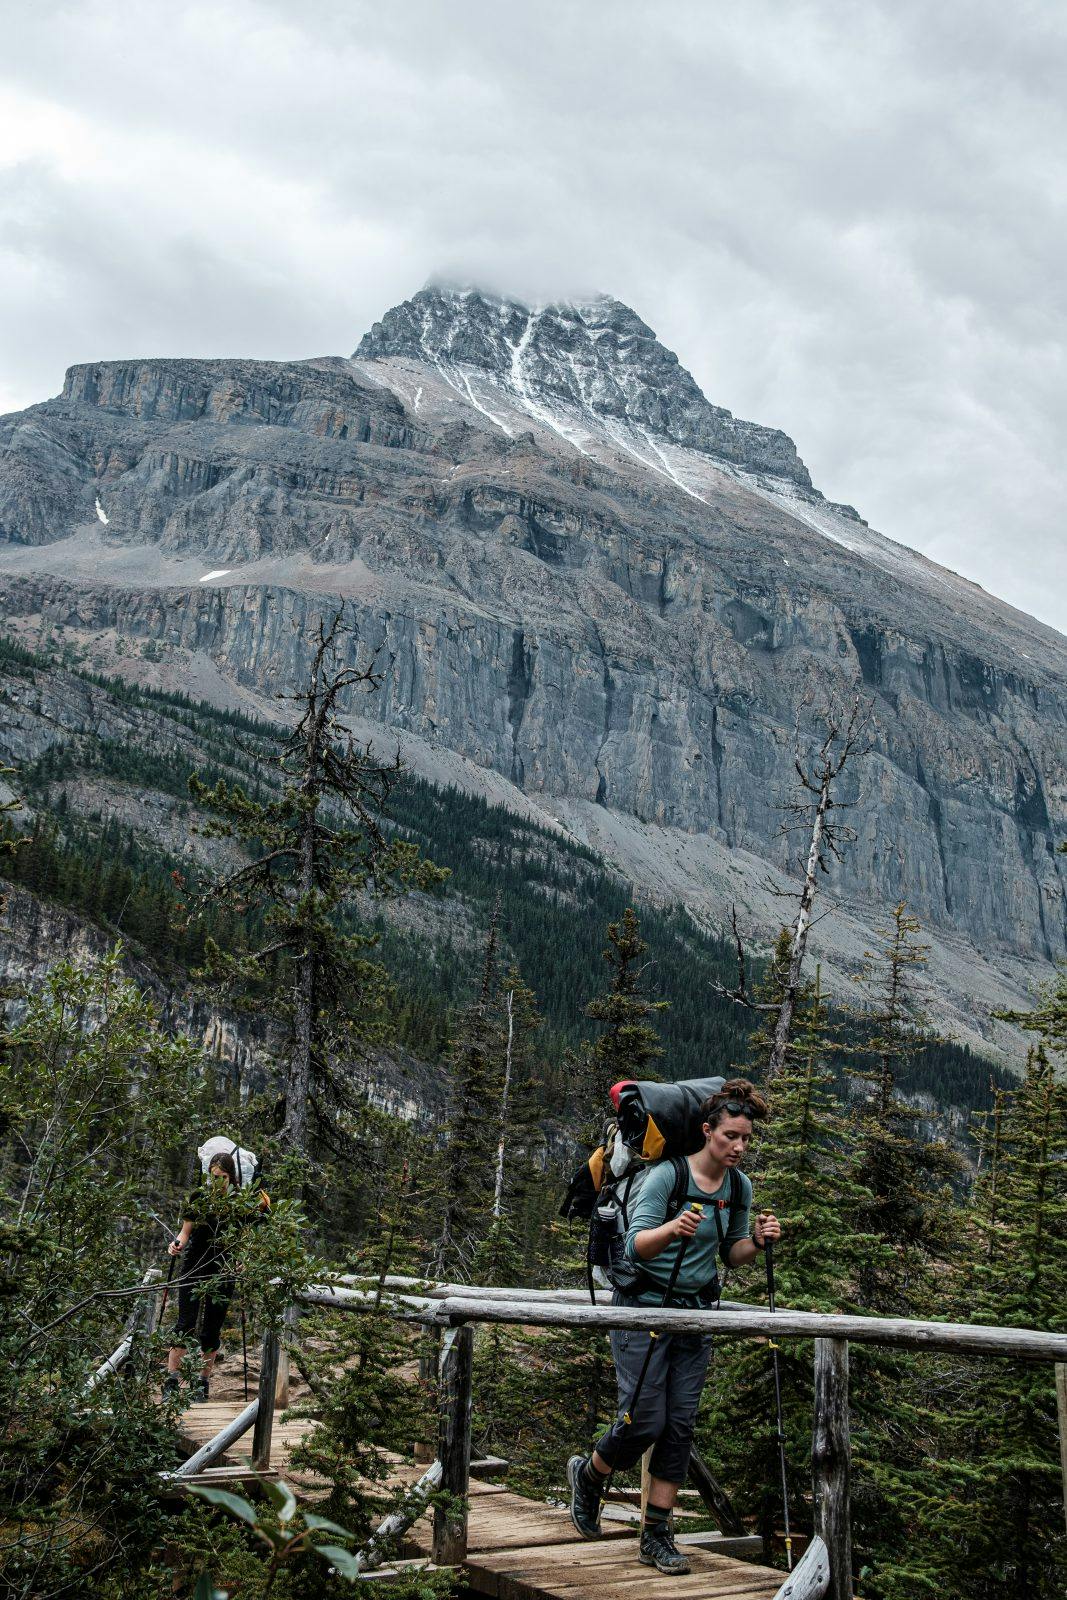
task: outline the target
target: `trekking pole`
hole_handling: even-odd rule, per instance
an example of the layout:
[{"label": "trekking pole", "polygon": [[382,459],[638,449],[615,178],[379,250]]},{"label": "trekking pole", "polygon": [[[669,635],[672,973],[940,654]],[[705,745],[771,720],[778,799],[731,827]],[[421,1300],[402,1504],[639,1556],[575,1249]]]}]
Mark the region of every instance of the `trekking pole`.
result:
[{"label": "trekking pole", "polygon": [[246,1314],[242,1307],[241,1316],[242,1348],[243,1366],[244,1398],[248,1401],[248,1369],[246,1323]]},{"label": "trekking pole", "polygon": [[[624,1438],[626,1430],[631,1426],[651,1361],[656,1339],[661,1337],[656,1331],[650,1330],[648,1348],[635,1386],[623,1416],[623,1428],[620,1439]],[[685,1237],[682,1241],[659,1308],[666,1308],[669,1304],[691,1237]],[[602,1504],[606,1503],[613,1479],[615,1467],[613,1463],[602,1492]],[[688,1208],[699,1216],[703,1213],[703,1204],[694,1202]],[[617,1441],[615,1455],[619,1454]]]},{"label": "trekking pole", "polygon": [[170,1264],[165,1282],[160,1308],[159,1323],[161,1325],[166,1309],[175,1268],[178,1260],[177,1256],[170,1257]]},{"label": "trekking pole", "polygon": [[[780,1374],[778,1356],[779,1345],[771,1339],[768,1343],[772,1353],[775,1393],[777,1432],[784,1527],[784,1536],[787,1564],[787,1570],[792,1571],[792,1547],[787,1482],[787,1471]],[[765,1249],[769,1309],[772,1314],[776,1313],[773,1247],[771,1240],[766,1240]]]}]

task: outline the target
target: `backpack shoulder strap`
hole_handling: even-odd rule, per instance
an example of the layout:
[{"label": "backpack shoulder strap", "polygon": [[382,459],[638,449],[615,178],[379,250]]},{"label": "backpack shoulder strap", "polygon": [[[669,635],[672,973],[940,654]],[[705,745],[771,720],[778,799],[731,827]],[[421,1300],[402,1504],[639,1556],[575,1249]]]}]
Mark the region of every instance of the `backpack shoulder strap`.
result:
[{"label": "backpack shoulder strap", "polygon": [[729,1168],[729,1194],[724,1206],[728,1213],[725,1229],[722,1220],[723,1203],[719,1202],[714,1205],[714,1218],[719,1240],[719,1253],[724,1265],[728,1266],[725,1256],[726,1240],[732,1226],[736,1206],[740,1199],[742,1188],[737,1168]]},{"label": "backpack shoulder strap", "polygon": [[690,1169],[688,1161],[683,1155],[670,1158],[674,1171],[674,1181],[671,1192],[668,1198],[665,1221],[671,1220],[680,1213],[684,1206],[689,1189],[690,1177]]}]

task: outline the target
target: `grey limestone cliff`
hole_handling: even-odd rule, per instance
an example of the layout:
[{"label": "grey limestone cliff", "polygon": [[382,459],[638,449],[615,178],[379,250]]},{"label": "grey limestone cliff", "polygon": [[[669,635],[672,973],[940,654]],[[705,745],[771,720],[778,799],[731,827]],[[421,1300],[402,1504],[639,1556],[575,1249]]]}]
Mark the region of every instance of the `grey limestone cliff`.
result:
[{"label": "grey limestone cliff", "polygon": [[[1067,645],[1061,636],[872,530],[815,492],[790,440],[713,407],[640,319],[613,300],[536,311],[487,296],[432,290],[385,315],[351,358],[291,363],[141,360],[72,368],[60,397],[0,421],[0,619],[28,639],[65,638],[101,665],[133,670],[175,688],[197,673],[197,693],[267,696],[301,681],[307,626],[328,605],[344,599],[357,623],[359,650],[389,664],[378,693],[352,710],[402,733],[432,771],[446,756],[488,773],[588,837],[623,839],[622,823],[646,828],[616,846],[621,866],[655,892],[666,850],[688,857],[687,838],[736,860],[741,903],[762,861],[787,871],[791,860],[776,808],[788,783],[797,707],[814,696],[860,690],[873,701],[875,749],[853,776],[858,838],[829,887],[868,926],[901,897],[953,949],[979,948],[1022,989],[1065,953],[1064,857],[1054,854],[1067,802]],[[682,887],[709,916],[729,909],[697,864]]]}]

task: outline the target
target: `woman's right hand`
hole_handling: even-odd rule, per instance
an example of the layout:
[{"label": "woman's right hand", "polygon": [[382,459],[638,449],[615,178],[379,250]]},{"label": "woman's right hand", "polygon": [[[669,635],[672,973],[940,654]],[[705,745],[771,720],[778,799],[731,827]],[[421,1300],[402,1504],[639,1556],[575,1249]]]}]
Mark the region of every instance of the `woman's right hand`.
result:
[{"label": "woman's right hand", "polygon": [[693,1238],[696,1234],[701,1220],[701,1213],[687,1207],[669,1222],[670,1236],[673,1240],[684,1240]]},{"label": "woman's right hand", "polygon": [[179,1255],[183,1247],[184,1241],[179,1237],[175,1237],[168,1246],[168,1254],[173,1257]]}]

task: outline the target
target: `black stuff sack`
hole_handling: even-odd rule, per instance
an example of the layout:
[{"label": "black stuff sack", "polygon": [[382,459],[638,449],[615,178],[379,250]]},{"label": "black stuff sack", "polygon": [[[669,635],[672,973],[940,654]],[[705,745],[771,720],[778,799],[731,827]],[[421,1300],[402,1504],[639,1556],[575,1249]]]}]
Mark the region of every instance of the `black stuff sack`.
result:
[{"label": "black stuff sack", "polygon": [[721,1075],[669,1083],[623,1080],[612,1087],[610,1096],[616,1109],[619,1132],[627,1147],[647,1161],[694,1154],[704,1145],[701,1105],[712,1095],[723,1090],[725,1080]]}]

